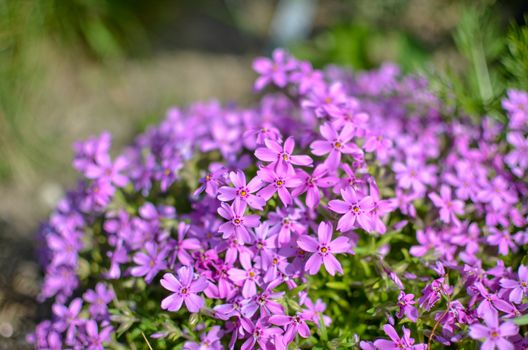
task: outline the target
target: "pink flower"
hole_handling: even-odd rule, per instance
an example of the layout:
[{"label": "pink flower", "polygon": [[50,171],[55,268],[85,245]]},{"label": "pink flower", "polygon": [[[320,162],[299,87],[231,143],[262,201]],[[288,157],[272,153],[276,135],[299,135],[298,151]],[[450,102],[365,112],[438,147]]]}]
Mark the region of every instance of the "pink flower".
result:
[{"label": "pink flower", "polygon": [[188,310],[194,313],[199,311],[204,305],[204,299],[196,294],[201,292],[207,288],[209,283],[204,276],[199,276],[195,279],[193,267],[183,266],[177,270],[178,278],[176,278],[172,273],[166,273],[163,277],[160,282],[163,287],[174,293],[162,300],[161,305],[162,309],[170,311],[178,311],[184,302]]},{"label": "pink flower", "polygon": [[296,178],[300,180],[303,184],[293,190],[291,194],[295,197],[305,192],[306,192],[306,205],[312,209],[319,205],[320,199],[320,188],[327,188],[333,186],[338,182],[338,178],[331,176],[327,176],[328,168],[324,165],[320,165],[316,167],[311,175],[304,171],[298,170]]},{"label": "pink flower", "polygon": [[329,123],[324,123],[320,128],[321,135],[326,139],[324,140],[315,140],[310,146],[314,155],[321,156],[327,154],[329,154],[325,162],[329,169],[336,169],[339,165],[341,161],[341,153],[350,154],[359,159],[363,156],[361,149],[356,145],[350,141],[354,135],[354,126],[349,123],[345,124],[339,135]]},{"label": "pink flower", "polygon": [[442,184],[440,191],[440,196],[435,193],[430,193],[429,197],[436,207],[440,208],[440,217],[443,222],[448,224],[452,221],[456,226],[460,225],[460,222],[456,215],[464,215],[464,203],[459,200],[452,200],[451,191],[450,187]]},{"label": "pink flower", "polygon": [[306,338],[310,337],[310,330],[306,323],[310,318],[306,311],[302,312],[298,312],[295,316],[281,315],[274,315],[269,318],[269,323],[285,327],[285,332],[284,336],[283,341],[285,345],[289,344],[295,337],[298,333],[301,337]]},{"label": "pink flower", "polygon": [[292,70],[296,67],[295,61],[287,53],[287,52],[281,49],[276,49],[273,53],[273,60],[265,57],[260,57],[254,60],[253,65],[253,69],[260,74],[259,78],[256,81],[254,86],[255,90],[259,91],[272,82],[277,86],[282,88],[286,86],[288,82],[288,72]]},{"label": "pink flower", "polygon": [[510,230],[500,230],[494,227],[490,227],[490,234],[486,239],[489,244],[493,246],[498,246],[498,250],[501,255],[508,255],[510,250],[517,251],[517,246],[513,240],[509,231]]},{"label": "pink flower", "polygon": [[343,107],[346,105],[347,97],[345,92],[341,83],[335,83],[328,87],[324,84],[316,85],[308,95],[306,100],[302,101],[301,105],[303,108],[313,110],[316,116],[320,118],[327,116],[329,116],[337,118],[341,116]]},{"label": "pink flower", "polygon": [[221,203],[221,207],[217,210],[219,215],[229,221],[221,225],[218,230],[223,234],[223,239],[228,238],[235,234],[238,240],[249,243],[252,241],[252,237],[248,229],[249,228],[258,226],[261,218],[257,215],[244,215],[247,205],[244,201],[235,201],[232,205],[228,205],[225,203]]},{"label": "pink flower", "polygon": [[427,166],[412,158],[408,158],[406,164],[395,162],[393,165],[393,169],[396,174],[396,178],[400,187],[404,189],[412,189],[419,193],[425,192],[426,185],[431,185],[435,183],[434,166]]},{"label": "pink flower", "polygon": [[288,137],[282,147],[276,140],[266,139],[264,141],[266,147],[260,147],[255,150],[255,155],[260,161],[271,162],[270,167],[282,173],[294,174],[294,170],[293,165],[304,166],[311,166],[313,161],[308,155],[292,155],[295,145],[294,137]]},{"label": "pink flower", "polygon": [[374,202],[371,196],[364,196],[363,198],[359,198],[357,192],[350,188],[341,189],[341,194],[344,200],[331,200],[329,203],[329,209],[340,214],[344,214],[340,219],[338,223],[337,229],[342,232],[351,230],[357,222],[361,228],[368,232],[372,230],[372,221],[369,214],[372,209],[374,209]]},{"label": "pink flower", "polygon": [[518,270],[518,280],[514,280],[506,278],[501,278],[500,283],[501,287],[506,289],[510,289],[509,300],[514,303],[518,304],[522,302],[523,296],[528,296],[528,267],[521,265]]},{"label": "pink flower", "polygon": [[246,202],[251,208],[255,209],[262,210],[266,202],[263,198],[255,195],[253,193],[259,190],[262,186],[262,181],[257,177],[254,178],[246,185],[246,176],[242,171],[238,170],[237,172],[232,172],[229,174],[229,178],[236,188],[225,186],[219,188],[219,192],[218,199],[222,201],[228,201],[237,200]]},{"label": "pink flower", "polygon": [[476,339],[484,340],[481,349],[490,350],[498,349],[501,350],[514,350],[514,345],[508,340],[505,338],[512,336],[517,335],[519,330],[517,325],[511,322],[506,322],[499,324],[498,312],[494,309],[491,309],[482,315],[485,325],[479,324],[472,324],[470,327],[469,334],[471,338]]},{"label": "pink flower", "polygon": [[265,182],[269,184],[257,193],[267,201],[277,192],[280,199],[285,206],[287,206],[291,204],[293,200],[288,188],[294,188],[299,186],[302,184],[301,180],[290,174],[283,172],[277,171],[267,168],[262,168],[257,172],[257,176]]},{"label": "pink flower", "polygon": [[351,246],[347,237],[341,236],[332,241],[333,228],[331,223],[321,222],[318,227],[318,241],[313,238],[313,237],[306,235],[301,236],[297,241],[298,246],[305,251],[313,253],[311,257],[306,261],[305,268],[309,274],[316,274],[319,270],[322,263],[330,275],[335,275],[336,271],[342,274],[343,272],[341,265],[334,255],[334,254],[350,252]]},{"label": "pink flower", "polygon": [[375,348],[381,350],[396,350],[400,349],[409,350],[423,350],[427,349],[427,345],[423,344],[414,344],[415,340],[411,337],[411,333],[409,329],[402,327],[404,335],[400,338],[394,327],[389,324],[385,324],[383,328],[384,332],[388,335],[391,340],[379,339],[374,342]]},{"label": "pink flower", "polygon": [[131,268],[130,272],[132,276],[138,277],[145,276],[145,281],[148,285],[156,275],[162,270],[166,269],[167,267],[165,260],[168,252],[167,249],[159,249],[157,244],[152,242],[146,242],[145,247],[146,253],[143,252],[139,252],[134,255],[133,261],[137,266]]},{"label": "pink flower", "polygon": [[248,254],[241,254],[239,258],[241,264],[244,269],[235,268],[231,268],[228,272],[229,278],[234,282],[242,286],[242,297],[249,298],[257,294],[257,290],[256,288],[260,278],[259,271],[252,266],[251,259]]}]

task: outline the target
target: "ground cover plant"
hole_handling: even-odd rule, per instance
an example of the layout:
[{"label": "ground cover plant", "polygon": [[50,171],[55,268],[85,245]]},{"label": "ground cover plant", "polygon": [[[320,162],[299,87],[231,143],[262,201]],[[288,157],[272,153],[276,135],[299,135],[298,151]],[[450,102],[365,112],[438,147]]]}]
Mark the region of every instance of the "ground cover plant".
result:
[{"label": "ground cover plant", "polygon": [[115,157],[110,156],[111,136],[107,133],[76,144],[73,165],[82,175],[77,187],[66,195],[40,231],[41,255],[45,276],[40,297],[51,304],[52,317],[40,323],[29,339],[38,349],[223,349],[285,349],[310,348],[413,349],[440,348],[527,349],[525,320],[528,283],[527,241],[528,93],[511,88],[501,103],[508,123],[484,117],[479,123],[440,101],[423,77],[401,74],[397,66],[387,64],[376,70],[354,73],[335,66],[319,70],[279,49],[269,58],[256,58],[254,68],[259,75],[254,86],[261,99],[251,108],[205,101],[168,111],[166,120],[137,137],[133,144]]}]

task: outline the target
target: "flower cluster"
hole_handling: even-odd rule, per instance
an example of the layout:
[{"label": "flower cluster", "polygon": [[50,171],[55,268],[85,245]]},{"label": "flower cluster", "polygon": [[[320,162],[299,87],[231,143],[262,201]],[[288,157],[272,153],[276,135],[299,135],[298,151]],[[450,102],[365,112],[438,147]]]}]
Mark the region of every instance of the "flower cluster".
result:
[{"label": "flower cluster", "polygon": [[510,122],[503,126],[486,117],[477,125],[441,105],[422,77],[401,75],[397,67],[388,64],[375,71],[354,74],[333,66],[322,72],[278,49],[271,58],[257,58],[253,67],[260,74],[253,89],[267,92],[255,107],[244,108],[212,102],[171,109],[163,122],[142,134],[114,160],[109,156],[110,134],[75,144],[74,167],[84,175],[78,186],[63,199],[40,232],[44,278],[40,299],[53,301],[51,318],[40,323],[29,339],[39,349],[99,349],[112,344],[154,344],[162,350],[178,344],[185,349],[285,349],[298,347],[384,349],[422,349],[482,342],[482,349],[528,348],[528,338],[513,320],[528,310],[528,262],[521,260],[526,253],[528,202],[528,93],[512,90],[502,103]]}]

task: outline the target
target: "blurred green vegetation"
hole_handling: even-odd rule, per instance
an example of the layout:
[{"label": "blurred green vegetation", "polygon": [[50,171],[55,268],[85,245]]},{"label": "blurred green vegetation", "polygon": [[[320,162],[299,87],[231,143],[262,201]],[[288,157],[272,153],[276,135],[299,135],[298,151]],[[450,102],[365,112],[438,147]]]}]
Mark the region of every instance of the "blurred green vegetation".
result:
[{"label": "blurred green vegetation", "polygon": [[36,140],[27,135],[26,130],[32,121],[28,111],[28,105],[38,90],[42,88],[41,83],[49,63],[41,56],[50,45],[64,49],[60,51],[64,54],[79,55],[105,61],[119,57],[127,47],[139,46],[146,41],[142,25],[134,14],[139,8],[140,1],[111,0],[44,0],[36,1],[2,0],[0,4],[0,180],[9,176],[13,167],[24,167],[28,165],[19,158],[27,159],[30,163],[45,164],[49,162],[51,156],[43,145],[51,140]]}]

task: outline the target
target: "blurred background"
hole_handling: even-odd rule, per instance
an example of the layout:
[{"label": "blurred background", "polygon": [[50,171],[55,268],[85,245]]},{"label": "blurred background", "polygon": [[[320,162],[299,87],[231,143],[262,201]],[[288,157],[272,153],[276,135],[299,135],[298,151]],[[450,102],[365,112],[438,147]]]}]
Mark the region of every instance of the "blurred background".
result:
[{"label": "blurred background", "polygon": [[255,75],[251,70],[252,57],[268,54],[274,47],[282,46],[319,67],[329,63],[341,64],[356,70],[374,68],[387,61],[397,62],[405,72],[419,72],[430,77],[439,94],[456,97],[458,104],[469,114],[494,114],[506,85],[528,89],[528,32],[525,19],[528,3],[524,0],[499,1],[483,0],[464,1],[446,0],[204,0],[182,1],[158,0],[0,0],[0,349],[24,348],[24,337],[38,317],[38,307],[33,300],[38,292],[40,273],[34,259],[33,235],[40,221],[45,218],[65,189],[74,183],[76,175],[70,165],[73,141],[109,129],[114,137],[113,150],[119,150],[145,128],[161,119],[169,106],[216,98],[224,102],[248,104],[254,99],[251,88]]}]

